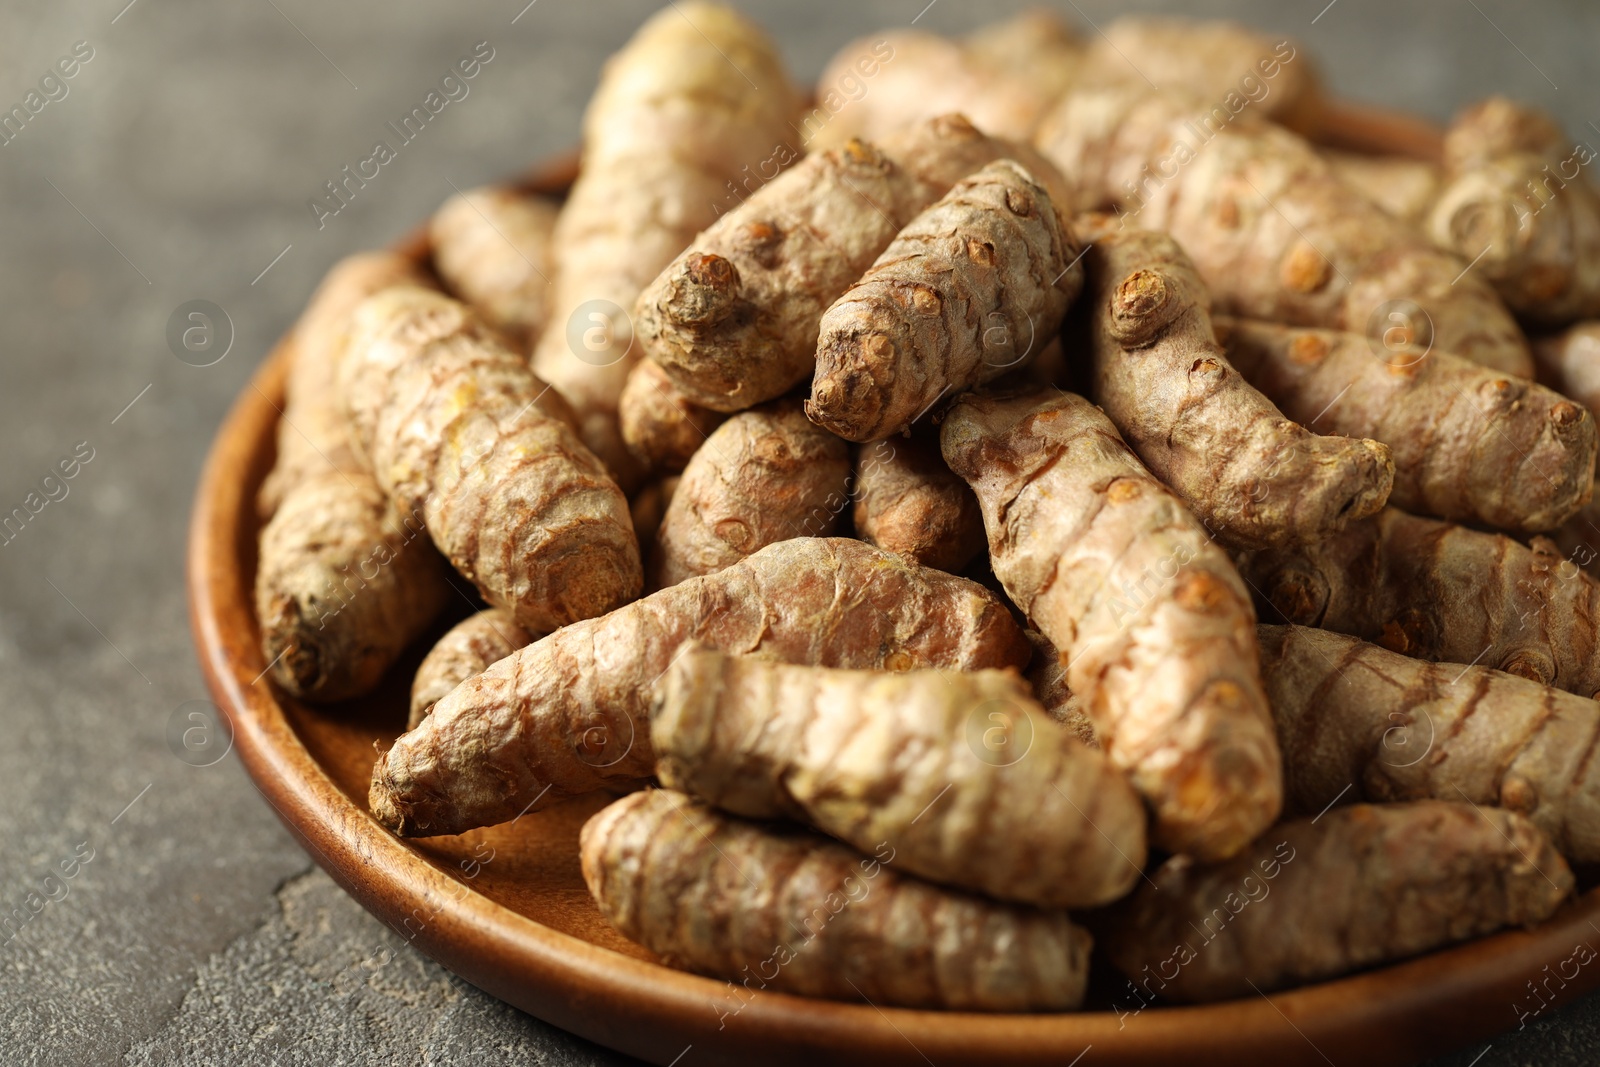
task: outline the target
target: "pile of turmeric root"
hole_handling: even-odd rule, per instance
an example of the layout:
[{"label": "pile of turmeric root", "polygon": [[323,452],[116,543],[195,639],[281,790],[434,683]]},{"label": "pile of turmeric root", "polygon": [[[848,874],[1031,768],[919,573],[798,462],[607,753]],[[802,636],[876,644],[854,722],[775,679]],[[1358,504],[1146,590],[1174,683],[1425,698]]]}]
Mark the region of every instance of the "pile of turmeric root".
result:
[{"label": "pile of turmeric root", "polygon": [[1234,25],[1126,17],[1087,40],[1051,16],[1032,12],[958,40],[902,28],[847,44],[805,100],[764,32],[728,8],[690,1],[662,9],[607,65],[586,117],[581,170],[562,203],[509,185],[459,194],[432,219],[427,260],[370,252],[337,265],[296,327],[275,468],[264,486],[256,604],[272,682],[293,698],[330,704],[368,694],[411,646],[465,611],[416,669],[407,731],[376,759],[370,813],[398,836],[462,834],[588,793],[617,794],[582,830],[581,872],[606,919],[666,962],[746,987],[894,1005],[990,1012],[1081,1008],[1095,950],[1122,976],[1098,1006],[1214,1000],[1328,978],[1550,916],[1574,891],[1573,867],[1600,859],[1600,518],[1594,496],[1600,317],[1600,196],[1579,171],[1595,154],[1539,113],[1496,97],[1464,112],[1433,159],[1347,155],[1319,147],[1328,105],[1300,48]]}]

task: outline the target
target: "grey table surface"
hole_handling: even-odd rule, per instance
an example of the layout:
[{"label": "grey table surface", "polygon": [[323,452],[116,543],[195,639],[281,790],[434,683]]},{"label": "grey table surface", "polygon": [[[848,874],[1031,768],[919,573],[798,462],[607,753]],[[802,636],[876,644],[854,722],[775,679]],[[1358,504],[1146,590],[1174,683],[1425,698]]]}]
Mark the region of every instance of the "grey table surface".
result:
[{"label": "grey table surface", "polygon": [[[178,759],[169,739],[206,697],[186,623],[182,571],[186,519],[199,466],[226,407],[335,258],[396,239],[452,191],[517,172],[533,160],[572,145],[600,65],[655,5],[512,0],[442,3],[287,0],[75,0],[25,5],[8,0],[0,12],[0,105],[9,110],[74,46],[93,55],[0,155],[0,512],[19,504],[65,455],[91,455],[67,488],[0,550],[0,809],[0,914],[33,915],[0,949],[0,1063],[617,1064],[632,1062],[499,1003],[412,950],[344,895],[291,839],[230,754],[204,767]],[[1315,0],[1134,4],[1063,0],[1080,25],[1135,8],[1233,16],[1299,37],[1339,93],[1444,119],[1472,98],[1497,90],[1548,106],[1578,138],[1600,135],[1593,48],[1600,35],[1600,6],[1585,2]],[[811,78],[843,40],[878,27],[910,24],[958,32],[1014,6],[942,0],[843,0],[791,5],[743,2],[775,34],[797,78]],[[341,213],[319,228],[306,203],[479,40],[495,51],[467,98],[453,104]],[[1432,1063],[1437,1067],[1587,1064],[1600,1059],[1600,999],[1590,999]],[[203,369],[175,359],[165,337],[174,309],[196,298],[225,308],[235,335],[225,358]],[[65,860],[75,877],[47,881]],[[29,895],[49,893],[35,916]]]}]

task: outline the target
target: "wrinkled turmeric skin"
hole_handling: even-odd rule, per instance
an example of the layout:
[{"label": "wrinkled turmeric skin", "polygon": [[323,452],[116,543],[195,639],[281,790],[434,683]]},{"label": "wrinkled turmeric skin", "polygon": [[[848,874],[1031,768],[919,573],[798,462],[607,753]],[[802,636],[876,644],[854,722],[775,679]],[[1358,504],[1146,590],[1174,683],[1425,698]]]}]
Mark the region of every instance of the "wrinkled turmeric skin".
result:
[{"label": "wrinkled turmeric skin", "polygon": [[681,473],[695,453],[727,416],[697,404],[687,398],[653,360],[646,358],[637,363],[630,372],[619,401],[620,433],[635,460],[646,470],[660,475],[673,475]]},{"label": "wrinkled turmeric skin", "polygon": [[1600,763],[1592,759],[1600,733],[1600,703],[1481,666],[1422,662],[1349,637],[1307,627],[1260,627],[1263,670],[1283,750],[1287,801],[1296,813],[1315,814],[1342,798],[1389,802],[1430,798],[1504,807],[1530,819],[1571,862],[1584,864],[1600,861]]},{"label": "wrinkled turmeric skin", "polygon": [[[1219,541],[1233,547],[1256,548],[1318,541],[1384,506],[1396,476],[1388,446],[1366,439],[1320,436],[1293,422],[1238,373],[1218,344],[1208,311],[1209,295],[1189,259],[1168,234],[1127,230],[1102,233],[1089,252],[1092,384],[1091,394],[1152,473],[1169,485]],[[1106,225],[1108,220],[1085,220],[1085,228]]]},{"label": "wrinkled turmeric skin", "polygon": [[1600,688],[1600,582],[1582,571],[1577,560],[1564,558],[1554,541],[1536,536],[1529,546],[1503,535],[1482,532],[1389,509],[1316,546],[1240,554],[1238,567],[1261,599],[1265,618],[1348,634],[1414,658],[1449,663],[1476,663],[1591,698]]},{"label": "wrinkled turmeric skin", "polygon": [[1464,110],[1447,131],[1445,141],[1445,184],[1432,203],[1424,224],[1437,245],[1475,262],[1473,267],[1492,283],[1508,306],[1529,322],[1545,327],[1558,327],[1600,315],[1600,195],[1583,169],[1596,158],[1593,148],[1567,137],[1549,114],[1495,95]]},{"label": "wrinkled turmeric skin", "polygon": [[640,294],[634,320],[642,347],[690,401],[714,410],[735,412],[781,395],[813,375],[822,314],[857,281],[906,225],[963,179],[998,159],[1015,159],[1055,197],[1067,195],[1066,182],[1050,163],[1028,146],[986,135],[960,114],[948,114],[917,124],[876,144],[853,140],[835,149],[810,155],[760,188],[701,233]]},{"label": "wrinkled turmeric skin", "polygon": [[975,496],[965,482],[948,468],[940,454],[936,438],[905,437],[858,446],[855,451],[853,519],[856,535],[884,550],[902,554],[926,566],[958,574],[986,548],[982,516]]},{"label": "wrinkled turmeric skin", "polygon": [[1510,926],[1530,925],[1549,917],[1573,890],[1575,880],[1567,864],[1533,823],[1512,812],[1433,800],[1391,805],[1357,804],[1276,826],[1232,860],[1207,866],[1179,856],[1168,860],[1135,893],[1096,923],[1097,938],[1115,967],[1150,994],[1181,1002],[1203,1002],[1258,994],[1413,955]]},{"label": "wrinkled turmeric skin", "polygon": [[652,588],[659,588],[720,570],[775,542],[801,536],[826,536],[834,532],[848,495],[850,457],[847,443],[807,420],[798,400],[783,400],[734,415],[714,431],[686,466],[663,517],[652,555]]},{"label": "wrinkled turmeric skin", "polygon": [[1375,353],[1367,338],[1354,334],[1241,320],[1219,320],[1219,331],[1233,365],[1289,417],[1320,431],[1377,439],[1392,451],[1396,473],[1390,503],[1413,512],[1519,532],[1549,531],[1571,518],[1591,496],[1597,443],[1593,417],[1579,405],[1548,388],[1485,368],[1442,351],[1411,346]]},{"label": "wrinkled turmeric skin", "polygon": [[608,611],[639,595],[643,574],[626,499],[597,457],[584,446],[566,419],[566,404],[528,369],[527,361],[466,305],[421,288],[394,288],[371,297],[357,309],[341,383],[350,412],[353,438],[370,461],[378,483],[401,511],[422,516],[433,541],[460,573],[473,582],[490,605],[509,609],[520,626],[542,632]]},{"label": "wrinkled turmeric skin", "polygon": [[434,266],[449,292],[472,306],[488,321],[524,350],[539,338],[548,322],[555,270],[554,228],[559,209],[554,202],[500,185],[465,191],[449,199],[434,215],[429,225]]},{"label": "wrinkled turmeric skin", "polygon": [[951,671],[1024,666],[1032,650],[1004,604],[978,584],[922,567],[849,538],[798,538],[773,545],[717,573],[687,580],[598,618],[569,625],[511,655],[454,689],[415,730],[399,738],[374,768],[369,800],[375,818],[402,837],[449,834],[506,821],[565,797],[644,780],[655,771],[647,711],[650,689],[689,640],[723,651],[824,666],[892,670],[934,666]]},{"label": "wrinkled turmeric skin", "polygon": [[1137,882],[1145,853],[1145,810],[1121,772],[1100,754],[1049,722],[1023,679],[1009,671],[988,670],[955,674],[933,669],[892,673],[796,666],[693,649],[678,658],[655,690],[650,731],[661,782],[737,814],[758,818],[794,817],[866,852],[887,840],[897,849],[896,868],[948,885],[1045,908],[1096,906],[1122,897]]},{"label": "wrinkled turmeric skin", "polygon": [[444,564],[421,529],[421,516],[398,512],[378,484],[369,465],[355,448],[339,382],[354,310],[368,295],[396,285],[421,283],[422,275],[410,260],[392,252],[350,255],[331,269],[296,326],[275,464],[257,497],[263,520],[254,593],[264,661],[277,685],[300,699],[324,702],[352,698],[371,691],[409,643],[423,632],[450,596]]},{"label": "wrinkled turmeric skin", "polygon": [[817,348],[817,365],[806,410],[810,419],[851,441],[879,440],[902,432],[943,400],[1025,366],[1058,333],[1066,310],[1082,287],[1081,257],[1042,185],[1018,163],[1002,159],[965,178],[901,230],[868,271],[823,314]]},{"label": "wrinkled turmeric skin", "polygon": [[897,853],[887,842],[866,856],[816,835],[725,817],[671,790],[649,790],[624,797],[588,820],[580,841],[584,878],[603,915],[623,934],[661,956],[670,965],[741,983],[759,973],[757,988],[885,1005],[977,1011],[1073,1010],[1081,1005],[1086,986],[1090,936],[1064,913],[1003,904],[921,882],[894,870]]},{"label": "wrinkled turmeric skin", "polygon": [[1092,723],[1097,741],[1152,808],[1152,841],[1169,850],[1217,860],[1236,853],[1274,821],[1282,803],[1280,758],[1258,669],[1251,599],[1237,571],[1184,505],[1140,464],[1102,413],[1082,397],[1046,388],[1016,394],[970,395],[952,409],[941,430],[946,461],[973,486],[983,511],[993,569],[1011,598],[1066,660],[1066,681]]},{"label": "wrinkled turmeric skin", "polygon": [[480,673],[495,662],[533,641],[535,636],[516,624],[510,611],[491,607],[474,614],[451,628],[433,647],[418,668],[412,684],[408,728],[413,729],[431,712],[433,705],[462,682]]},{"label": "wrinkled turmeric skin", "polygon": [[1532,378],[1533,365],[1526,338],[1492,286],[1461,257],[1435,247],[1418,228],[1389,214],[1343,180],[1309,143],[1288,130],[1245,114],[1229,117],[1213,98],[1176,91],[1157,92],[1141,81],[1116,87],[1068,93],[1042,123],[1034,144],[1074,181],[1073,210],[1094,210],[1109,202],[1118,210],[1120,228],[1165,231],[1182,246],[1216,299],[1216,310],[1243,317],[1363,333],[1379,343],[1394,337],[1440,348],[1506,374]]},{"label": "wrinkled turmeric skin", "polygon": [[646,354],[634,307],[641,291],[694,237],[734,203],[731,192],[746,167],[773,158],[774,146],[787,143],[799,101],[774,41],[745,16],[725,6],[688,0],[654,14],[607,64],[584,116],[582,167],[555,226],[556,267],[548,328],[532,351],[534,372],[564,395],[579,415],[581,437],[627,491],[635,489],[645,474],[622,437],[617,410],[631,367]]}]

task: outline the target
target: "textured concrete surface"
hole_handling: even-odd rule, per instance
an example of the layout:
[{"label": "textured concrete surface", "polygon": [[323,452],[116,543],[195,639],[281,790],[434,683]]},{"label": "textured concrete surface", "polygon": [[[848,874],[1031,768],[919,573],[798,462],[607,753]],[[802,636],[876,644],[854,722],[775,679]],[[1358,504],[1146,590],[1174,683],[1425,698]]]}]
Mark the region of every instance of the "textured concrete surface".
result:
[{"label": "textured concrete surface", "polygon": [[[392,241],[457,187],[499,177],[571,144],[600,63],[654,5],[512,0],[450,4],[252,0],[226,5],[180,0],[65,0],[0,8],[0,105],[8,109],[81,40],[94,54],[0,155],[0,511],[9,511],[77,448],[76,476],[0,553],[0,780],[0,918],[28,919],[0,948],[0,1061],[7,1063],[621,1063],[626,1061],[500,1005],[412,952],[317,872],[248,783],[233,754],[202,767],[176,758],[169,735],[206,727],[188,716],[205,697],[185,623],[181,571],[185,519],[201,457],[228,403],[330,263],[347,252]],[[1600,7],[1577,0],[1527,5],[1504,0],[1249,2],[1166,5],[1237,16],[1302,38],[1339,92],[1443,117],[1474,96],[1496,89],[1550,106],[1577,136],[1596,132],[1592,44],[1600,35]],[[746,5],[776,32],[798,77],[812,77],[839,42],[878,26],[910,23],[957,32],[1013,5],[915,0],[830,0],[824,3]],[[383,124],[419,100],[451,62],[485,39],[496,51],[466,99],[454,104],[320,232],[305,203],[338,169],[367,155]],[[1600,1000],[1541,1016],[1524,1030],[1437,1062],[1451,1067],[1593,1063],[1600,1045]],[[225,308],[235,335],[224,359],[203,369],[174,359],[164,335],[175,307],[196,298]],[[1124,5],[1079,0],[1080,18],[1103,22]]]}]

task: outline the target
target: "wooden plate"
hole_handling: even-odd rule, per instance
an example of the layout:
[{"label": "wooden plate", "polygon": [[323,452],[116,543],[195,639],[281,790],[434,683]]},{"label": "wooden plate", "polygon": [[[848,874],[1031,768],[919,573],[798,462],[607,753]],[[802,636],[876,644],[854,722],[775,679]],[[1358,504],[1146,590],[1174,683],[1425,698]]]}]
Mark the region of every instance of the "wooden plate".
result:
[{"label": "wooden plate", "polygon": [[[611,930],[589,899],[578,868],[577,835],[584,820],[608,801],[607,795],[580,798],[508,824],[452,838],[402,842],[382,829],[366,810],[367,785],[376,745],[388,745],[403,727],[411,661],[392,670],[385,686],[371,698],[332,708],[303,705],[278,692],[265,677],[252,601],[258,529],[253,496],[274,459],[274,437],[293,337],[281,342],[236,402],[216,438],[198,486],[190,534],[188,577],[192,628],[210,690],[230,722],[244,766],[287,826],[338,883],[418,948],[477,986],[553,1024],[657,1064],[831,1063],[872,1065],[1052,1064],[1117,1064],[1401,1064],[1497,1033],[1600,985],[1600,968],[1562,967],[1580,943],[1600,947],[1600,890],[1591,890],[1538,929],[1506,933],[1389,967],[1298,990],[1204,1007],[1153,1007],[1133,1014],[1137,1003],[1114,976],[1098,975],[1089,1011],[1074,1014],[1000,1015],[902,1010],[754,992],[667,968]],[[1327,140],[1345,146],[1428,155],[1437,149],[1438,131],[1413,119],[1350,109],[1333,117]],[[571,182],[577,161],[570,157],[530,177],[529,188],[559,193]],[[413,236],[403,247],[425,256],[425,237]]]}]

